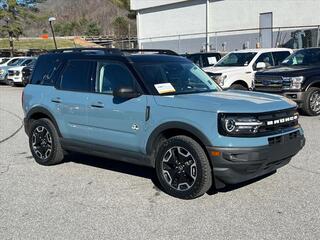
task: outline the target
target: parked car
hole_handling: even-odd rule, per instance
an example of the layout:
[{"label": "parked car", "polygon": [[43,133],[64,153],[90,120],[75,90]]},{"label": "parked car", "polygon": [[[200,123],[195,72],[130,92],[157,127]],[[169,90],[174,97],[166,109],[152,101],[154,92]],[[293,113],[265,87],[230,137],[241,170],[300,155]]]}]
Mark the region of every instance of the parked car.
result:
[{"label": "parked car", "polygon": [[296,102],[303,111],[308,115],[313,116],[320,115],[320,48],[310,48],[308,49],[303,49],[296,52],[284,60],[280,66],[269,69],[256,73],[255,80],[255,89],[256,91],[280,94]]},{"label": "parked car", "polygon": [[22,65],[27,59],[30,59],[27,57],[14,57],[16,58],[12,58],[8,61],[2,65],[0,67],[0,83],[7,83],[8,71],[8,69],[13,67]]},{"label": "parked car", "polygon": [[254,76],[255,72],[270,67],[278,65],[287,57],[293,52],[291,49],[279,48],[272,49],[250,49],[235,51],[231,52],[224,57],[216,64],[212,67],[204,68],[204,71],[213,73],[211,75],[215,74],[214,78],[217,83],[224,89],[229,89],[248,90],[253,88]]},{"label": "parked car", "polygon": [[7,84],[9,84],[11,86],[24,85],[23,82],[23,77],[22,70],[26,67],[30,67],[32,68],[36,61],[36,58],[29,58],[22,62],[20,66],[13,67],[8,69]]},{"label": "parked car", "polygon": [[66,151],[74,151],[113,159],[153,167],[161,185],[168,194],[179,198],[190,199],[203,195],[210,187],[220,188],[228,184],[234,184],[265,175],[287,164],[293,156],[297,154],[304,145],[305,141],[303,131],[299,125],[296,104],[282,96],[242,91],[224,91],[206,74],[196,65],[185,58],[160,54],[127,55],[116,49],[97,50],[96,54],[87,53],[85,49],[74,49],[75,52],[60,50],[40,56],[36,64],[30,84],[25,87],[22,98],[23,108],[25,115],[24,124],[33,158],[41,165],[50,165],[60,163],[63,159]]},{"label": "parked car", "polygon": [[25,86],[30,83],[32,73],[34,69],[34,65],[31,66],[22,68],[22,85]]},{"label": "parked car", "polygon": [[198,53],[188,54],[181,55],[189,59],[201,68],[205,68],[213,66],[222,58],[222,54],[217,52],[211,52],[205,53]]}]

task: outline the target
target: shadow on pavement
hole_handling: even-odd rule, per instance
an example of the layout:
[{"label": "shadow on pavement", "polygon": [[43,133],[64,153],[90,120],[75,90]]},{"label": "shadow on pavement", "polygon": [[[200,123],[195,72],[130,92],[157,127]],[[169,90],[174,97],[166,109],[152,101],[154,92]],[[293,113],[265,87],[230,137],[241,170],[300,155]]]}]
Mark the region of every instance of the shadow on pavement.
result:
[{"label": "shadow on pavement", "polygon": [[64,162],[72,162],[85,165],[103,169],[116,172],[122,173],[139,177],[150,179],[157,188],[162,190],[159,182],[158,182],[156,174],[154,169],[149,167],[141,166],[128,163],[114,160],[87,155],[78,153],[71,153],[66,156]]},{"label": "shadow on pavement", "polygon": [[[103,158],[88,155],[77,153],[72,153],[65,156],[65,162],[72,162],[85,165],[103,169],[107,170],[121,173],[149,179],[153,182],[154,186],[163,192],[163,189],[160,184],[158,180],[154,169],[153,168],[141,166],[119,161]],[[213,187],[206,193],[209,195],[213,195],[220,192],[226,193],[249,185],[255,183],[272,175],[277,172],[273,170],[273,172],[245,182],[233,185],[229,185],[217,190]]]}]

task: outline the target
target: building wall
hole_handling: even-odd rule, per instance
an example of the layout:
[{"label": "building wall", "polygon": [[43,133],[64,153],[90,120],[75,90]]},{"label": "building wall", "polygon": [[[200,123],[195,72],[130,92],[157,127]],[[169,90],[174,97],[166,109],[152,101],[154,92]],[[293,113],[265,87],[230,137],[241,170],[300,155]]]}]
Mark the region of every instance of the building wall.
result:
[{"label": "building wall", "polygon": [[[320,14],[320,0],[210,0],[209,15],[209,32],[219,32],[210,34],[210,44],[213,49],[221,50],[222,44],[226,43],[225,51],[242,48],[244,44],[250,47],[255,47],[256,43],[260,41],[259,30],[231,32],[220,32],[230,30],[254,28],[259,28],[259,19],[260,13],[273,12],[273,27],[283,27],[315,25],[320,25]],[[145,48],[149,47],[168,48],[181,52],[187,52],[199,51],[205,47],[206,15],[206,0],[172,1],[166,0],[152,1],[132,0],[132,3],[138,12],[138,35],[140,46]],[[280,32],[275,29],[273,33],[274,45],[275,45],[280,36],[280,42],[284,42],[291,37],[291,32],[297,29],[281,29]],[[165,2],[171,2],[167,6]]]}]

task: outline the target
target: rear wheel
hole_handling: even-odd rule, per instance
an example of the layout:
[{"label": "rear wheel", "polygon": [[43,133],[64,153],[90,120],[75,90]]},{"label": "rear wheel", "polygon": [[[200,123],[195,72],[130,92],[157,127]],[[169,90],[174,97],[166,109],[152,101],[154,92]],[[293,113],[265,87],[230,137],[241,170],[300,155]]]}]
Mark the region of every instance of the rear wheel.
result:
[{"label": "rear wheel", "polygon": [[246,87],[240,84],[234,84],[230,86],[230,89],[237,90],[245,90],[243,91],[248,90]]},{"label": "rear wheel", "polygon": [[196,141],[189,137],[185,136],[175,136],[162,143],[156,157],[156,168],[157,176],[164,190],[171,195],[183,199],[193,199],[202,195],[208,191],[212,184],[212,179],[211,168],[207,157],[203,149]]},{"label": "rear wheel", "polygon": [[306,93],[306,95],[303,104],[303,110],[307,115],[312,116],[316,116],[320,115],[320,88],[312,87],[311,88],[310,87]]},{"label": "rear wheel", "polygon": [[33,121],[30,128],[29,137],[29,145],[33,156],[37,163],[47,166],[57,164],[63,161],[64,156],[57,131],[55,127],[51,121],[45,118]]}]

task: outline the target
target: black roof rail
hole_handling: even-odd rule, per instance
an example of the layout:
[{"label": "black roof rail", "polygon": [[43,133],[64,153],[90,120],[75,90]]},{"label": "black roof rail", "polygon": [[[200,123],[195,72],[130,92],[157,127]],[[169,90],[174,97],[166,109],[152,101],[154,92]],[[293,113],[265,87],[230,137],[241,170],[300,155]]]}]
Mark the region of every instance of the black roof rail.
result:
[{"label": "black roof rail", "polygon": [[133,54],[136,53],[142,53],[146,52],[153,53],[169,55],[178,56],[180,55],[175,52],[171,50],[165,49],[122,49],[120,50],[124,53],[130,53],[128,54],[133,53]]},{"label": "black roof rail", "polygon": [[112,54],[119,55],[123,55],[123,54],[120,49],[114,48],[66,48],[62,49],[58,49],[49,51],[49,53],[90,53],[90,54],[102,52],[105,54]]},{"label": "black roof rail", "polygon": [[163,49],[127,49],[107,48],[65,48],[63,49],[57,49],[49,51],[49,53],[57,53],[55,54],[62,53],[78,53],[97,54],[102,53],[108,55],[112,54],[113,55],[123,55],[121,56],[128,55],[138,53],[154,53],[168,55],[178,56],[180,55],[171,50]]}]

